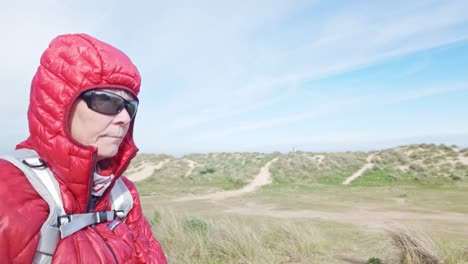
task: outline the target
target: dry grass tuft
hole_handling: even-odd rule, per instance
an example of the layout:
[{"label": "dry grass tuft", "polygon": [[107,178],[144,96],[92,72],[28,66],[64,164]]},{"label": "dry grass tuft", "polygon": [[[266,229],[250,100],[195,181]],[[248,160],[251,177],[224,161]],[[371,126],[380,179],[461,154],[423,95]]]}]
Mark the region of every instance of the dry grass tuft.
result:
[{"label": "dry grass tuft", "polygon": [[442,263],[442,259],[439,255],[436,243],[428,236],[419,231],[400,227],[393,230],[387,230],[392,240],[393,243],[401,252],[400,264],[437,264]]}]

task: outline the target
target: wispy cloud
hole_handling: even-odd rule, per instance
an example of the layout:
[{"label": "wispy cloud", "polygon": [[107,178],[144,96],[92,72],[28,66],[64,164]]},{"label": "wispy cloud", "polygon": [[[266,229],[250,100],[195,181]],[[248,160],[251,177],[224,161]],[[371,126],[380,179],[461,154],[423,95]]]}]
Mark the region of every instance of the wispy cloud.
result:
[{"label": "wispy cloud", "polygon": [[[0,22],[4,41],[0,45],[0,52],[6,63],[0,64],[0,70],[7,74],[1,90],[7,96],[20,99],[0,104],[0,116],[14,132],[4,141],[15,142],[23,137],[25,124],[11,121],[25,119],[29,83],[42,51],[56,34],[68,32],[87,32],[111,43],[126,51],[140,68],[143,76],[142,107],[139,113],[136,135],[148,143],[142,148],[155,149],[166,142],[178,142],[196,145],[209,139],[240,135],[246,132],[304,122],[361,107],[371,107],[374,101],[390,104],[464,90],[465,83],[441,82],[439,86],[408,85],[405,92],[391,91],[388,85],[382,91],[345,98],[314,103],[314,108],[294,107],[298,98],[305,98],[315,82],[381,64],[393,59],[468,40],[468,5],[463,1],[435,1],[411,2],[397,1],[382,3],[367,1],[332,3],[321,1],[284,1],[280,0],[242,1],[144,1],[137,3],[103,1],[99,2],[85,1],[78,4],[50,0],[26,5],[19,2],[8,3],[0,12]],[[393,72],[386,73],[399,78],[419,73],[433,62],[430,58],[422,62],[417,62],[399,75]],[[279,113],[273,109],[281,109],[286,105],[291,107],[289,112]],[[369,84],[379,87],[381,83]],[[346,87],[357,90],[361,87]]]},{"label": "wispy cloud", "polygon": [[458,91],[468,91],[468,82],[462,83],[453,83],[441,85],[435,85],[428,87],[422,87],[405,90],[398,92],[382,92],[375,94],[370,94],[363,96],[358,96],[344,100],[338,100],[330,102],[326,102],[320,105],[311,105],[311,110],[291,115],[275,116],[265,120],[256,120],[239,124],[223,129],[210,131],[196,137],[196,140],[203,141],[225,138],[232,135],[249,131],[268,128],[273,129],[276,127],[287,126],[293,123],[310,121],[312,119],[322,117],[328,117],[333,118],[332,116],[337,113],[353,110],[357,108],[364,109],[371,112],[376,107],[389,106],[408,101],[416,100],[427,97],[436,96]]},{"label": "wispy cloud", "polygon": [[[274,11],[263,21],[261,11],[257,23],[247,14],[236,16],[235,11],[230,11],[227,27],[220,32],[214,32],[214,28],[207,23],[197,22],[194,27],[202,30],[202,38],[196,38],[195,47],[188,47],[189,52],[204,51],[203,55],[207,57],[199,68],[182,66],[184,72],[175,76],[190,79],[175,99],[185,102],[186,112],[178,112],[178,116],[174,116],[173,123],[181,123],[186,129],[207,121],[213,121],[230,117],[241,109],[255,110],[255,101],[262,101],[275,94],[277,90],[300,86],[305,82],[322,78],[372,65],[389,59],[456,42],[466,40],[468,35],[461,25],[466,25],[468,18],[464,15],[468,8],[461,0],[448,3],[444,2],[402,5],[398,3],[382,9],[377,5],[368,4],[364,9],[363,5],[336,7],[336,12],[317,17],[304,17],[304,23],[295,27],[285,28],[284,31],[267,34],[260,32],[253,43],[249,37],[252,32],[275,26],[292,17],[299,11],[291,7],[287,12]],[[210,9],[202,13],[191,14],[191,20],[198,16],[219,18],[224,15],[222,11]],[[160,53],[185,51],[189,42],[175,44],[176,48],[160,49]],[[213,47],[209,34],[226,37],[230,43],[222,42]],[[178,28],[176,41],[183,36],[193,37],[194,32],[188,33],[185,28]],[[172,108],[159,108],[159,110],[170,114],[178,103],[171,101]],[[226,67],[226,65],[242,65],[245,69]],[[218,68],[205,67],[205,62]],[[389,10],[395,10],[387,16],[383,15]],[[239,56],[237,57],[227,56],[226,52]],[[197,90],[197,94],[183,92]],[[173,15],[172,20],[178,19],[177,13]],[[214,50],[207,51],[203,44]],[[317,23],[321,26],[308,26]],[[254,25],[250,29],[245,25]],[[228,59],[222,63],[219,59]],[[234,41],[231,36],[238,36]],[[263,107],[261,102],[257,107]],[[179,65],[178,59],[174,64]],[[159,61],[163,64],[168,61]]]}]

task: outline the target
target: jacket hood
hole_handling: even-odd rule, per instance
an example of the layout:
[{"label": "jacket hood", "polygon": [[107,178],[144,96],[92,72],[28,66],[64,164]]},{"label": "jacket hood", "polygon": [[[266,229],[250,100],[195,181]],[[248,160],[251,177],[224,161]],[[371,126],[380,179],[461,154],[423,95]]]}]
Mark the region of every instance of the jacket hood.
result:
[{"label": "jacket hood", "polygon": [[[136,97],[140,89],[141,79],[137,68],[123,52],[112,46],[85,34],[70,34],[59,36],[53,39],[41,57],[38,69],[32,80],[28,113],[29,130],[30,134],[28,139],[17,145],[17,148],[31,148],[36,150],[41,158],[53,172],[61,184],[62,196],[65,210],[69,213],[81,213],[86,211],[90,197],[90,190],[92,186],[93,172],[96,165],[97,148],[80,144],[71,138],[69,128],[69,113],[72,106],[82,92],[90,89],[103,88],[115,88],[127,90]],[[131,159],[136,155],[137,149],[133,140],[133,130],[134,120],[132,120],[129,130],[121,144],[117,155],[105,161],[115,175],[117,180],[128,166]]]}]

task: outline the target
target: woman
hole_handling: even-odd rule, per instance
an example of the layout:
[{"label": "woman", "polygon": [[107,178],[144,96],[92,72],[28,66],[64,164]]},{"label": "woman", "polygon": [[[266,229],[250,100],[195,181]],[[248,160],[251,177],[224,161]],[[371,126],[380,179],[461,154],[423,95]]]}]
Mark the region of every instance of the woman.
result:
[{"label": "woman", "polygon": [[[86,34],[60,35],[52,41],[41,57],[40,64],[32,81],[28,114],[30,135],[27,140],[17,145],[17,149],[33,149],[52,173],[59,187],[65,214],[74,215],[110,210],[112,202],[109,194],[118,180],[123,182],[130,192],[133,204],[125,219],[115,219],[111,227],[108,220],[87,226],[64,238],[59,240],[52,258],[52,263],[166,263],[166,259],[159,243],[153,236],[150,226],[143,215],[138,194],[134,184],[121,175],[138,152],[133,140],[133,125],[138,106],[137,96],[140,88],[140,76],[137,69],[123,52]],[[41,228],[49,215],[49,206],[32,186],[23,172],[7,161],[0,159],[0,259],[0,263],[33,263],[41,236]]]}]

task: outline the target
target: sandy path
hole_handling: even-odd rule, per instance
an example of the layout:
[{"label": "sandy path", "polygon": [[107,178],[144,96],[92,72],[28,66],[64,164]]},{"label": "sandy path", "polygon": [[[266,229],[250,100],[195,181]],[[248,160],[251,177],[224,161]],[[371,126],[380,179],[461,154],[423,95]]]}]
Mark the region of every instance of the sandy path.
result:
[{"label": "sandy path", "polygon": [[261,169],[258,175],[254,179],[254,180],[247,185],[241,189],[237,190],[216,192],[211,194],[196,196],[185,197],[174,200],[176,201],[184,201],[207,200],[219,200],[242,195],[256,190],[262,186],[272,183],[271,175],[269,171],[271,164],[275,162],[279,158],[274,158],[274,159],[265,164]]},{"label": "sandy path", "polygon": [[143,162],[142,165],[143,169],[139,170],[135,172],[130,172],[130,174],[126,176],[133,182],[141,181],[149,177],[153,174],[155,170],[161,169],[166,163],[170,161],[170,159],[166,159],[161,162],[155,165],[151,164],[147,162]]},{"label": "sandy path", "polygon": [[192,160],[188,159],[184,159],[184,161],[188,163],[189,169],[185,175],[185,177],[187,177],[192,173],[193,169],[197,167],[198,165],[199,167],[199,164]]},{"label": "sandy path", "polygon": [[[345,211],[335,211],[301,210],[279,210],[263,205],[247,205],[242,207],[232,207],[225,210],[225,212],[253,216],[267,216],[277,218],[307,218],[331,221],[343,223],[349,223],[374,229],[381,230],[400,224],[410,222],[418,222],[433,223],[437,222],[459,224],[464,225],[468,225],[468,215],[463,213],[443,212],[428,212],[420,213],[405,211],[381,211],[371,208],[351,208]],[[468,233],[468,227],[463,230]]]},{"label": "sandy path", "polygon": [[363,175],[363,173],[374,166],[375,165],[371,162],[375,155],[376,155],[375,153],[370,155],[367,158],[367,163],[352,175],[345,180],[342,184],[345,185],[347,185],[357,178]]},{"label": "sandy path", "polygon": [[460,153],[461,149],[455,148],[456,149],[454,149],[456,153],[457,151],[459,161],[463,164],[466,165],[468,165],[468,157],[462,155],[464,154]]}]

